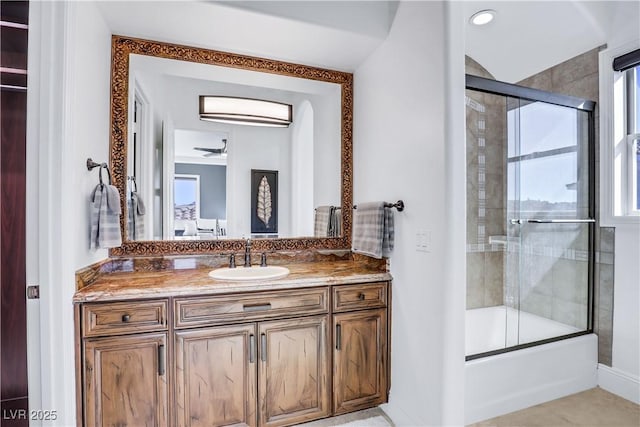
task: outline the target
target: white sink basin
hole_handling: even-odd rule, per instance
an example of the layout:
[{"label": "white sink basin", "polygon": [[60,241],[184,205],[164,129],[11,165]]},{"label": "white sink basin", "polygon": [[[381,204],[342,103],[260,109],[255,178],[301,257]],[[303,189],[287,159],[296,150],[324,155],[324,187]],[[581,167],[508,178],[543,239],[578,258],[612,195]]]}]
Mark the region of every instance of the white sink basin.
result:
[{"label": "white sink basin", "polygon": [[280,266],[266,266],[264,267],[256,266],[250,267],[222,268],[213,270],[208,275],[214,279],[228,281],[244,281],[267,280],[272,280],[286,277],[290,271],[288,268]]}]

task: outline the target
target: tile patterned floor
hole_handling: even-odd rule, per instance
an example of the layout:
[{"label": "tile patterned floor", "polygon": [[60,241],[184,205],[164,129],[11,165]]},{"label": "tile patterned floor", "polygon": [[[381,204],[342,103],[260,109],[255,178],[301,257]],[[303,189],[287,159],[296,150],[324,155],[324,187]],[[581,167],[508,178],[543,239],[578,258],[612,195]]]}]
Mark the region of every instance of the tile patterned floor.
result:
[{"label": "tile patterned floor", "polygon": [[[599,388],[596,388],[492,419],[473,424],[467,427],[562,427],[566,426],[589,427],[640,427],[640,406]],[[392,422],[380,408],[374,408],[340,416],[311,422],[299,425],[303,427],[372,427],[395,426]]]},{"label": "tile patterned floor", "polygon": [[602,427],[640,427],[640,406],[608,392],[600,388],[595,388],[586,391],[505,415],[471,425],[475,427],[532,427],[536,426],[555,427],[567,426]]},{"label": "tile patterned floor", "polygon": [[352,413],[302,424],[298,425],[301,427],[388,427],[393,427],[393,425],[384,412],[379,408],[373,408]]}]

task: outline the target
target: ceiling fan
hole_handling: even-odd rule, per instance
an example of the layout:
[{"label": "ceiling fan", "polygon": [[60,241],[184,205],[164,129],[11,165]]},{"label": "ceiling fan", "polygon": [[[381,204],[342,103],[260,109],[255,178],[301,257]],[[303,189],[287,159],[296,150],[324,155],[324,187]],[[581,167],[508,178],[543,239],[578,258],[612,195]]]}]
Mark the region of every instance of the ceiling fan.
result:
[{"label": "ceiling fan", "polygon": [[210,157],[216,155],[226,155],[227,153],[227,139],[222,139],[223,144],[224,144],[222,148],[214,148],[198,147],[194,147],[194,150],[203,151],[207,153],[202,156],[206,157]]}]

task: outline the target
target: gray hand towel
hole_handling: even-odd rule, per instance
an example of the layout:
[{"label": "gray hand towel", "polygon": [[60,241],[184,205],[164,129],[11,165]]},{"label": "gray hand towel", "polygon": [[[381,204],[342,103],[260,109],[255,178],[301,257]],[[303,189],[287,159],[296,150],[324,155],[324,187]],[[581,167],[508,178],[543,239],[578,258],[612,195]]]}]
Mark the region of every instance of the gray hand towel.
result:
[{"label": "gray hand towel", "polygon": [[128,224],[128,235],[131,240],[138,240],[144,238],[144,218],[145,208],[142,200],[136,192],[131,192],[131,197],[128,203],[128,215],[129,219]]},{"label": "gray hand towel", "polygon": [[394,237],[393,210],[384,207],[384,202],[374,202],[372,203],[360,203],[354,212],[352,248],[353,252],[358,253],[380,259],[384,255],[393,249]]},{"label": "gray hand towel", "polygon": [[337,237],[341,236],[342,222],[342,215],[340,207],[334,207],[331,212],[330,222],[329,237]]},{"label": "gray hand towel", "polygon": [[115,187],[108,185],[98,184],[92,193],[91,198],[91,222],[90,245],[91,249],[117,247],[122,244],[120,228],[120,212],[121,214],[119,195],[118,191]]},{"label": "gray hand towel", "polygon": [[144,203],[142,199],[137,192],[131,192],[131,196],[133,200],[135,198],[136,209],[136,213],[139,215],[145,215],[146,209]]}]

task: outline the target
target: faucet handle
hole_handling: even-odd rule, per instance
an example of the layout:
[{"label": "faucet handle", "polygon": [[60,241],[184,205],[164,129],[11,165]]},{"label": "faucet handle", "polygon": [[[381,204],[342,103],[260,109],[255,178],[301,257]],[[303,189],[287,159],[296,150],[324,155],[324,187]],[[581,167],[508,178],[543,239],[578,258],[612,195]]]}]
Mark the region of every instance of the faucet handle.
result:
[{"label": "faucet handle", "polygon": [[229,264],[229,268],[236,268],[235,255],[236,254],[232,253],[230,255]]},{"label": "faucet handle", "polygon": [[267,256],[266,252],[263,252],[261,255],[261,262],[260,266],[262,267],[266,267],[267,265]]}]

